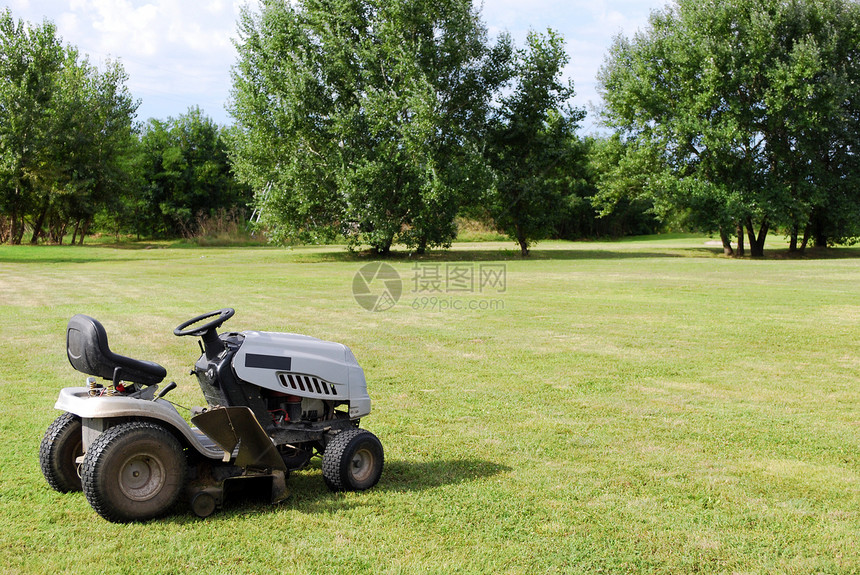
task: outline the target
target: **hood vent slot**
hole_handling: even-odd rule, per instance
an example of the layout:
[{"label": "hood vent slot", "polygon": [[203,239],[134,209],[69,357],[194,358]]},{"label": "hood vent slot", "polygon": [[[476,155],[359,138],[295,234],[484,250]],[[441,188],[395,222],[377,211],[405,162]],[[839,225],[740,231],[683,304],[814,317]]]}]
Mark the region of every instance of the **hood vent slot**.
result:
[{"label": "hood vent slot", "polygon": [[335,385],[313,376],[288,373],[280,373],[278,376],[280,381],[283,386],[294,391],[298,391],[320,395],[329,396],[337,396]]}]

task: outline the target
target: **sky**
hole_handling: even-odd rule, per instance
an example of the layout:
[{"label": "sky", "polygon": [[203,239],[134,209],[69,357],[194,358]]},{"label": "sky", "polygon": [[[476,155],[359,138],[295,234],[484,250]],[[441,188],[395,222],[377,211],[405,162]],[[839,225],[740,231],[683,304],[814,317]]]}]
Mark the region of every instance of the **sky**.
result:
[{"label": "sky", "polygon": [[[226,109],[231,83],[230,70],[237,58],[231,39],[236,37],[236,24],[243,0],[0,0],[0,6],[9,7],[14,18],[37,24],[46,19],[53,22],[65,43],[74,45],[100,68],[107,59],[120,59],[129,77],[127,85],[134,97],[140,100],[137,119],[176,117],[195,106],[221,125],[233,123]],[[620,33],[629,36],[645,26],[650,12],[663,6],[666,0],[484,0],[482,14],[492,39],[504,30],[510,32],[517,44],[522,45],[529,28],[540,32],[552,27],[565,38],[571,61],[565,70],[565,76],[573,80],[577,94],[572,103],[589,111],[583,126],[585,133],[597,130],[595,115],[590,111],[600,104],[595,78],[614,36]]]}]

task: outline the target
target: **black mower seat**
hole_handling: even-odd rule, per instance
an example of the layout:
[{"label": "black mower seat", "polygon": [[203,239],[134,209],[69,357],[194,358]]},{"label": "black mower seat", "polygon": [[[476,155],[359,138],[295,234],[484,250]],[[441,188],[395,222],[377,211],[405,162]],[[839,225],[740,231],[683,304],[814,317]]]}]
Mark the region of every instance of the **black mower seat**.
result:
[{"label": "black mower seat", "polygon": [[[72,366],[80,372],[110,380],[117,376],[117,380],[148,385],[157,384],[167,376],[165,368],[154,362],[133,359],[114,353],[109,349],[106,331],[100,322],[86,315],[78,314],[70,319],[67,328],[67,355]],[[114,373],[118,368],[120,373]]]}]

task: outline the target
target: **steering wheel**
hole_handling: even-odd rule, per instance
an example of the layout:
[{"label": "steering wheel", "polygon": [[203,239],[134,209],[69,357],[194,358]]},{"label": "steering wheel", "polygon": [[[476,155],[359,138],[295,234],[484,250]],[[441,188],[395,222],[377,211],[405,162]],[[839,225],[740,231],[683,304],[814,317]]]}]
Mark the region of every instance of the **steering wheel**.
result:
[{"label": "steering wheel", "polygon": [[[223,309],[211,312],[201,315],[182,323],[174,329],[174,335],[179,336],[201,336],[213,329],[217,328],[222,324],[233,316],[236,311],[232,308],[223,308]],[[204,324],[194,328],[188,329],[191,326],[201,321],[216,316],[216,318]]]}]

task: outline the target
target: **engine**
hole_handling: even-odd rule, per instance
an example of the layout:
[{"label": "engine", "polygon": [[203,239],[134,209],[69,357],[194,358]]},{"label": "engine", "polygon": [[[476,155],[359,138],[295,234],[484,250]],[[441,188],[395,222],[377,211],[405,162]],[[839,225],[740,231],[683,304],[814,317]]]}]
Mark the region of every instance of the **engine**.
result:
[{"label": "engine", "polygon": [[242,333],[243,340],[232,361],[233,369],[239,379],[259,387],[276,422],[317,421],[332,419],[337,407],[346,406],[351,420],[370,414],[370,403],[363,371],[347,346],[303,335],[283,333],[247,331]]}]

